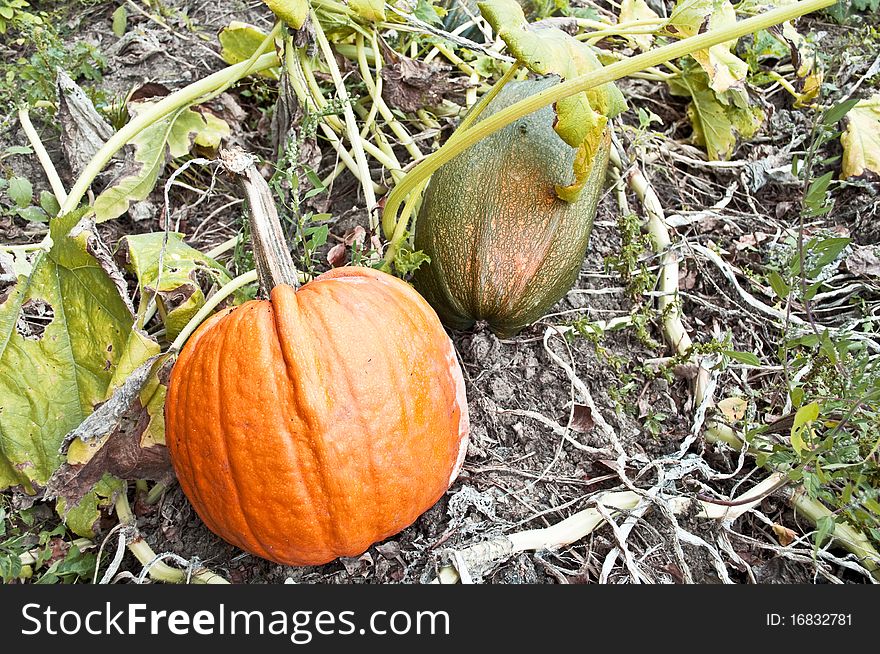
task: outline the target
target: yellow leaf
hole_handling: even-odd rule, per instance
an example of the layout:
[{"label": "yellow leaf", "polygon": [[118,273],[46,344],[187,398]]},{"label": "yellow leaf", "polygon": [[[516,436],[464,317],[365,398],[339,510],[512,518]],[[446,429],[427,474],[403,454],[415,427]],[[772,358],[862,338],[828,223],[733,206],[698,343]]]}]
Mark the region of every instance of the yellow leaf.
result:
[{"label": "yellow leaf", "polygon": [[793,542],[797,537],[796,532],[784,526],[774,523],[772,528],[777,537],[778,540],[782,546],[787,546]]},{"label": "yellow leaf", "polygon": [[87,444],[82,441],[78,438],[73,439],[70,443],[67,455],[67,462],[72,465],[83,465],[89,461],[102,447],[109,438],[109,433],[97,439],[91,441]]},{"label": "yellow leaf", "polygon": [[727,419],[734,422],[741,420],[745,415],[748,404],[746,400],[740,397],[729,397],[719,402],[718,408]]},{"label": "yellow leaf", "polygon": [[362,18],[368,21],[377,22],[386,20],[386,16],[384,6],[384,0],[348,0],[348,5]]},{"label": "yellow leaf", "polygon": [[841,174],[842,179],[861,176],[866,173],[880,174],[880,92],[868,99],[862,100],[851,109],[847,115],[848,122],[846,130],[841,136],[841,143],[843,147],[843,154]]},{"label": "yellow leaf", "polygon": [[[679,38],[687,38],[706,31],[711,31],[731,26],[737,22],[736,12],[729,0],[679,0],[672,12],[665,31]],[[693,53],[694,58],[706,72],[710,81],[709,87],[718,94],[731,88],[742,86],[748,72],[748,64],[730,52],[736,44],[736,39]]]},{"label": "yellow leaf", "polygon": [[309,13],[310,5],[308,0],[264,0],[264,3],[275,13],[277,17],[285,21],[291,26],[296,29],[301,28],[305,21]]},{"label": "yellow leaf", "polygon": [[[627,23],[645,20],[656,20],[660,18],[658,14],[652,9],[648,5],[645,0],[623,0],[620,7],[619,20],[620,23]],[[651,47],[653,40],[653,34],[633,34],[626,37],[636,44],[640,50],[647,51]]]}]

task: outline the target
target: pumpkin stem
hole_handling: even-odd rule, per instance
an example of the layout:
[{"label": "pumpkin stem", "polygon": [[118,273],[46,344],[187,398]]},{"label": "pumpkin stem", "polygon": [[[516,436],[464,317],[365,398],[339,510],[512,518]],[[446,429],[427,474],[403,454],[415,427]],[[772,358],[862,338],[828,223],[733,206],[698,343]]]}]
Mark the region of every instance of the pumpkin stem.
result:
[{"label": "pumpkin stem", "polygon": [[256,168],[256,157],[238,148],[220,151],[220,158],[225,168],[238,177],[244,188],[250,209],[250,227],[255,264],[260,286],[261,295],[267,296],[274,287],[280,285],[287,285],[297,289],[299,285],[298,274],[287,246],[270,188]]}]

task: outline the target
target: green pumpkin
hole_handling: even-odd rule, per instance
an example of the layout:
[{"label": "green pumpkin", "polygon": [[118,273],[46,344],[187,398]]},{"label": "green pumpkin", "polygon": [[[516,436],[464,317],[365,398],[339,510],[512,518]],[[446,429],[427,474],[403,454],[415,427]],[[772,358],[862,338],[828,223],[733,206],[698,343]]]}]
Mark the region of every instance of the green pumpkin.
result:
[{"label": "green pumpkin", "polygon": [[[516,121],[480,141],[440,168],[430,179],[415,226],[414,245],[431,259],[417,271],[412,283],[430,303],[448,327],[465,330],[481,319],[501,338],[513,335],[545,314],[575,283],[585,254],[607,168],[610,139],[610,121],[586,183],[577,201],[570,203],[557,198],[555,187],[573,183],[575,150],[564,142],[553,129],[555,114],[550,105]],[[486,108],[479,120],[557,83],[554,79],[544,79],[508,83]]]}]

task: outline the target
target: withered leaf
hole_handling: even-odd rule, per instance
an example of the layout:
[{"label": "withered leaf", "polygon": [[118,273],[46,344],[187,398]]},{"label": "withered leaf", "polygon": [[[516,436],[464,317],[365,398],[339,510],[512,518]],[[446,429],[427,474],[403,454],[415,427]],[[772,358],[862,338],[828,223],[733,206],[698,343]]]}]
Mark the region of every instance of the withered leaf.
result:
[{"label": "withered leaf", "polygon": [[[50,478],[44,492],[44,499],[60,498],[67,507],[76,506],[108,473],[120,479],[140,479],[163,480],[171,478],[173,474],[167,449],[164,444],[143,438],[152,419],[149,401],[144,402],[142,392],[152,378],[158,377],[161,386],[173,361],[160,355],[150,358],[136,369],[116,391],[85,420],[65,437],[60,451],[69,457]],[[76,445],[81,453],[74,457],[69,450]]]},{"label": "withered leaf", "polygon": [[433,63],[426,63],[400,55],[386,48],[384,53],[388,63],[380,70],[383,81],[382,96],[391,107],[409,113],[425,108],[438,105],[447,97],[461,96],[470,83],[462,78],[452,78],[450,74],[451,67]]}]

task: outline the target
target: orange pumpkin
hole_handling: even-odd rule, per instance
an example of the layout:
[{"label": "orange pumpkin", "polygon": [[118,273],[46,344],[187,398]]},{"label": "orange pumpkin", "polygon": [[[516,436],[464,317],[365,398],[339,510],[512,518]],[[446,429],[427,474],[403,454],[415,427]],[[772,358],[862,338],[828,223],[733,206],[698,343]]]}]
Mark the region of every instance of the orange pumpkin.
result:
[{"label": "orange pumpkin", "polygon": [[243,549],[276,562],[293,565],[321,564],[340,556],[359,555],[372,544],[405,528],[439,499],[458,474],[467,446],[468,416],[463,377],[452,345],[432,308],[406,282],[373,269],[348,267],[332,270],[297,290],[284,285],[273,288],[270,301],[255,300],[211,318],[189,339],[173,369],[166,399],[166,439],[181,486],[205,524],[221,537]]}]

